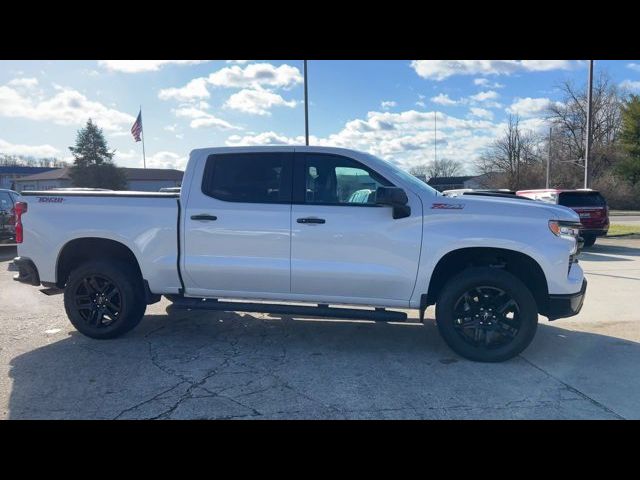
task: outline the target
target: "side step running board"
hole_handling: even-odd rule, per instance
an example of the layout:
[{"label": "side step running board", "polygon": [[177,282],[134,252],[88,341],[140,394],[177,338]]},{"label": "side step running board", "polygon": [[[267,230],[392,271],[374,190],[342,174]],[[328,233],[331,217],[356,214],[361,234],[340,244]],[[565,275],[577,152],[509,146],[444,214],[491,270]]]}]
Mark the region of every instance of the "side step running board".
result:
[{"label": "side step running board", "polygon": [[316,306],[308,306],[258,303],[232,302],[221,301],[214,299],[181,298],[175,300],[172,306],[177,309],[211,310],[224,311],[234,311],[281,314],[305,316],[350,319],[359,319],[379,321],[404,321],[408,318],[405,312],[390,311],[380,308],[372,310],[330,307],[324,304]]}]

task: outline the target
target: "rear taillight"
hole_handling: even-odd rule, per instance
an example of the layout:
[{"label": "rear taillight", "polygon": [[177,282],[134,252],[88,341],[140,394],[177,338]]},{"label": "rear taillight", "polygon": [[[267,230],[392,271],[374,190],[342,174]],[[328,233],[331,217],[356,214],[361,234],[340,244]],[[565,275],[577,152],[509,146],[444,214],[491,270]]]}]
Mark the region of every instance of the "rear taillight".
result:
[{"label": "rear taillight", "polygon": [[19,244],[23,242],[23,234],[22,215],[27,212],[27,203],[23,202],[16,202],[14,209],[15,211],[15,241]]}]

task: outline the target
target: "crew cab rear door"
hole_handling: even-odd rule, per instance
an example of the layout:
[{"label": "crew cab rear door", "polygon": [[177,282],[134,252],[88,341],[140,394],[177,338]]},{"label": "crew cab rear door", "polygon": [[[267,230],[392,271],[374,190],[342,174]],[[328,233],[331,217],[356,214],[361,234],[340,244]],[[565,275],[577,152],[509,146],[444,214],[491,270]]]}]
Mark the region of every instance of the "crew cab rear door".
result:
[{"label": "crew cab rear door", "polygon": [[355,159],[335,154],[298,152],[295,159],[294,178],[294,196],[291,221],[292,234],[291,269],[292,293],[314,298],[347,302],[390,305],[394,301],[399,305],[410,299],[416,280],[422,235],[422,210],[420,201],[410,191],[411,216],[395,220],[392,215],[392,208],[375,204],[375,193],[378,186],[394,186],[390,181]]},{"label": "crew cab rear door", "polygon": [[184,220],[183,278],[187,295],[256,297],[290,293],[290,226],[292,169],[293,149],[280,152],[242,152],[211,154],[198,165],[183,208]]}]

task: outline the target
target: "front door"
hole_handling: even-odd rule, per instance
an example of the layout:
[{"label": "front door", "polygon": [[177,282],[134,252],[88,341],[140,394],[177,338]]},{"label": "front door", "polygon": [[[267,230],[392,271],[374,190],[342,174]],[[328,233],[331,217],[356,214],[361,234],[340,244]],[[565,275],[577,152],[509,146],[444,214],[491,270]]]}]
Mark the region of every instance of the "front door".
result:
[{"label": "front door", "polygon": [[292,293],[315,297],[332,297],[346,303],[357,302],[376,304],[375,300],[409,301],[416,281],[422,235],[422,210],[420,200],[407,190],[412,211],[408,218],[393,219],[391,207],[375,205],[375,193],[378,186],[393,186],[391,182],[354,159],[334,154],[298,153],[295,160],[294,201],[291,220],[292,229],[291,276]]},{"label": "front door", "polygon": [[293,151],[286,152],[211,154],[196,172],[196,178],[203,178],[202,184],[191,184],[185,210],[183,272],[187,295],[220,296],[254,296],[290,293],[290,231],[292,160]]}]

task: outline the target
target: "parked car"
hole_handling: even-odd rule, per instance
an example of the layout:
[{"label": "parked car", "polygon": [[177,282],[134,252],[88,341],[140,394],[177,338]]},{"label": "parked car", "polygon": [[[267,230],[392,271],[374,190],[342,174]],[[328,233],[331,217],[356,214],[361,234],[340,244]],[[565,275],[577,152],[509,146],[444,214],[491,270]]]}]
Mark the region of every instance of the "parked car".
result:
[{"label": "parked car", "polygon": [[192,150],[180,193],[142,192],[27,192],[16,222],[25,232],[18,249],[16,281],[64,290],[64,305],[71,322],[81,333],[96,339],[114,338],[134,328],[142,318],[147,304],[156,303],[164,294],[173,304],[171,308],[281,313],[292,315],[395,321],[407,320],[407,314],[386,308],[417,309],[422,321],[428,306],[435,304],[436,325],[447,344],[460,355],[476,361],[504,361],[523,351],[535,335],[539,313],[552,320],[577,314],[582,306],[587,284],[577,259],[579,216],[569,208],[513,198],[482,196],[443,197],[437,191],[391,163],[365,153],[340,148],[279,146],[275,147],[210,148]]},{"label": "parked car", "polygon": [[579,189],[575,190],[561,189],[541,189],[537,190],[526,190],[518,191],[517,195],[526,197],[568,207],[575,211],[579,214],[581,224],[580,233],[584,240],[584,246],[589,247],[594,245],[597,237],[606,235],[609,228],[609,209],[605,199],[600,192],[590,189]]},{"label": "parked car", "polygon": [[0,189],[0,246],[12,245],[16,245],[15,232],[15,203],[21,199],[20,195],[16,192],[12,190]]}]

